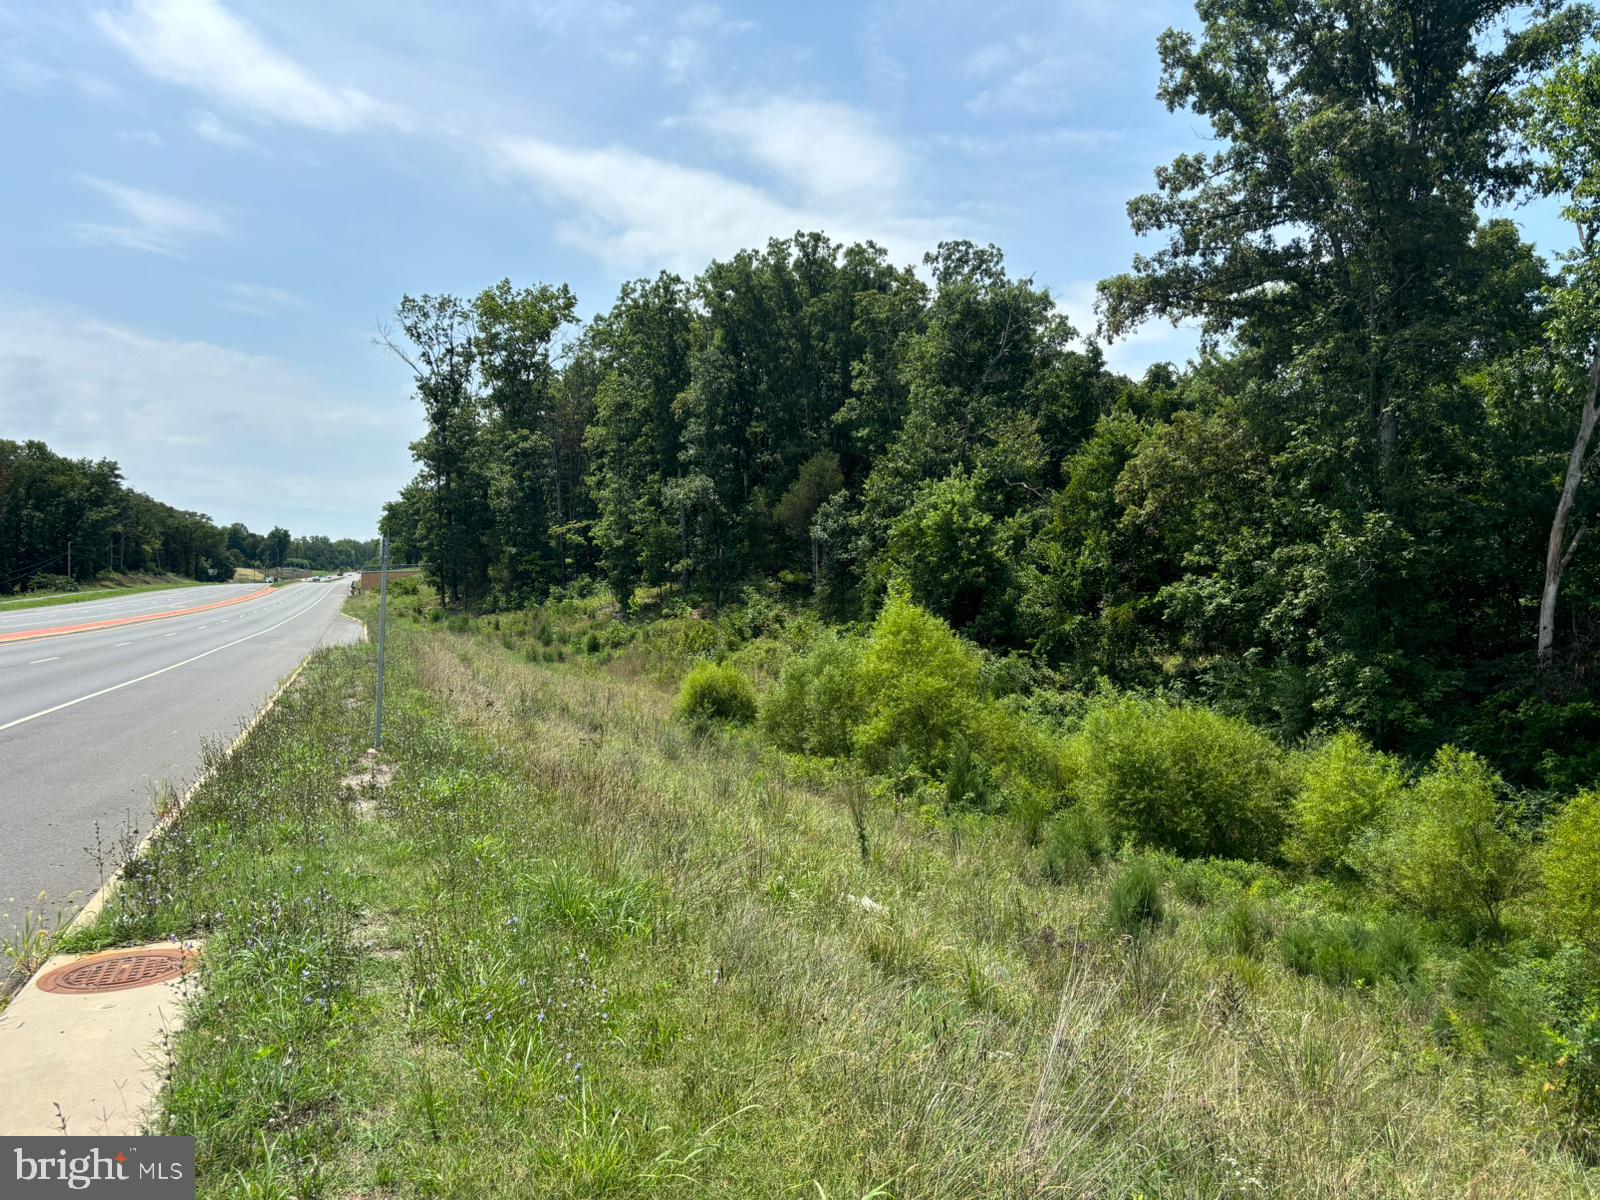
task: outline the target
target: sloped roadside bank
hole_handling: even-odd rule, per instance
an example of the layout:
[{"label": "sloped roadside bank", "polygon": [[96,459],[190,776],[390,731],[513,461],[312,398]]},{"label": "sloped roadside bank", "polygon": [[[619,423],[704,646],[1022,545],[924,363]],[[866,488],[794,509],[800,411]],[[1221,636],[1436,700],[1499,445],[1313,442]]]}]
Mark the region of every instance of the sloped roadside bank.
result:
[{"label": "sloped roadside bank", "polygon": [[1587,1195],[1595,1189],[1581,1172],[1503,1116],[1515,1108],[1498,1083],[1439,1058],[1416,1029],[1262,962],[1216,971],[1191,920],[1134,943],[1106,928],[1108,876],[1074,890],[1037,883],[1012,830],[976,827],[956,846],[909,815],[868,811],[860,829],[844,797],[817,792],[741,739],[697,735],[671,716],[671,696],[648,679],[576,665],[534,665],[486,640],[402,621],[392,625],[384,789],[355,778],[369,735],[371,646],[324,652],[134,872],[115,906],[72,947],[205,935],[205,992],[176,1046],[162,1121],[171,1131],[198,1134],[204,1194],[317,1195],[823,1195],[966,1196],[1065,1194]]}]

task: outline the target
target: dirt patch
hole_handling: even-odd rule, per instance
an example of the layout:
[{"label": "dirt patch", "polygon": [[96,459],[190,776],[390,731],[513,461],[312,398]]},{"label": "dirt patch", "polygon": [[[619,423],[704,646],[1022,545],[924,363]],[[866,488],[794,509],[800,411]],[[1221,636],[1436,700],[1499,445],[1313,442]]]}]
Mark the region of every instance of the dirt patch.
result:
[{"label": "dirt patch", "polygon": [[341,791],[351,796],[354,811],[361,816],[368,816],[375,810],[382,794],[392,783],[395,769],[393,764],[382,761],[379,751],[370,747],[361,757],[356,769],[342,777],[339,784]]}]

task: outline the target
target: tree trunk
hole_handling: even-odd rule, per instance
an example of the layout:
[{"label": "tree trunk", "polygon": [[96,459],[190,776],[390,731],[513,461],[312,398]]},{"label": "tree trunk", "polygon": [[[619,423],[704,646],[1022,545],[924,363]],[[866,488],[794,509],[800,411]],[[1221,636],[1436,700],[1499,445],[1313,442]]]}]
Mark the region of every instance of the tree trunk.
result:
[{"label": "tree trunk", "polygon": [[1588,386],[1577,436],[1570,453],[1563,488],[1554,517],[1548,542],[1544,585],[1541,596],[1538,635],[1538,669],[1541,674],[1547,672],[1553,661],[1556,606],[1562,576],[1587,528],[1581,526],[1569,542],[1567,528],[1585,467],[1589,445],[1597,425],[1597,394],[1600,390],[1600,348],[1596,348],[1588,374]]}]

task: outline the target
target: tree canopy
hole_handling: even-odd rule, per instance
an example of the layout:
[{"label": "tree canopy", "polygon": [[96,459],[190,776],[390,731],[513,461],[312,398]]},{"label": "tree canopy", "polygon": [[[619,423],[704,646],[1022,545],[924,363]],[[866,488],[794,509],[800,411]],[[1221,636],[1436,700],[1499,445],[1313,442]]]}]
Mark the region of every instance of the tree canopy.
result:
[{"label": "tree canopy", "polygon": [[[666,274],[625,284],[612,308],[581,327],[566,287],[496,285],[475,298],[405,298],[392,344],[413,368],[429,430],[414,448],[422,471],[385,512],[384,529],[420,558],[445,602],[489,608],[527,604],[580,579],[604,582],[627,610],[675,596],[715,607],[760,586],[847,621],[872,618],[893,585],[979,643],[1086,683],[1101,680],[1208,701],[1292,738],[1343,727],[1419,757],[1451,738],[1486,748],[1519,781],[1551,780],[1562,769],[1506,731],[1538,724],[1545,742],[1600,734],[1600,699],[1590,672],[1600,615],[1600,556],[1573,549],[1551,619],[1553,668],[1534,670],[1543,568],[1600,315],[1584,273],[1590,242],[1557,274],[1499,211],[1540,191],[1560,191],[1593,226],[1592,80],[1573,59],[1595,26],[1588,8],[1561,3],[1199,0],[1197,30],[1162,36],[1160,99],[1208,124],[1216,148],[1167,163],[1128,214],[1156,247],[1101,287],[1101,328],[1074,330],[1047,289],[1011,270],[999,249],[959,240],[938,245],[913,270],[876,247],[801,232],[711,263],[693,280]],[[1205,337],[1198,361],[1129,379],[1109,370],[1097,342],[1159,319],[1197,323]],[[1563,552],[1593,509],[1593,488],[1579,490]]]}]

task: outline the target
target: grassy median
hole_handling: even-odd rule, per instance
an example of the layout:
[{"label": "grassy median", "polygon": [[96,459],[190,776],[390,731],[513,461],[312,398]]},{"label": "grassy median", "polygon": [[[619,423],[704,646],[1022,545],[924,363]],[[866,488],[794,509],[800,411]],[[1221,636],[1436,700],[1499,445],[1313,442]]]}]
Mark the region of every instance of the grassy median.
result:
[{"label": "grassy median", "polygon": [[741,734],[698,732],[673,716],[671,690],[629,664],[536,663],[483,636],[403,619],[391,622],[385,752],[375,769],[361,760],[370,740],[372,645],[324,651],[154,847],[97,925],[73,938],[75,948],[176,936],[205,938],[203,995],[172,1050],[160,1128],[198,1136],[201,1195],[264,1197],[672,1195],[687,1197],[1301,1196],[1594,1195],[1596,1182],[1525,1123],[1507,1082],[1440,1053],[1401,995],[1381,1006],[1216,944],[1184,901],[1139,937],[1118,930],[1116,913],[1128,866],[1114,861],[1079,887],[1046,884],[1010,824],[974,824],[959,836],[803,773]]}]

